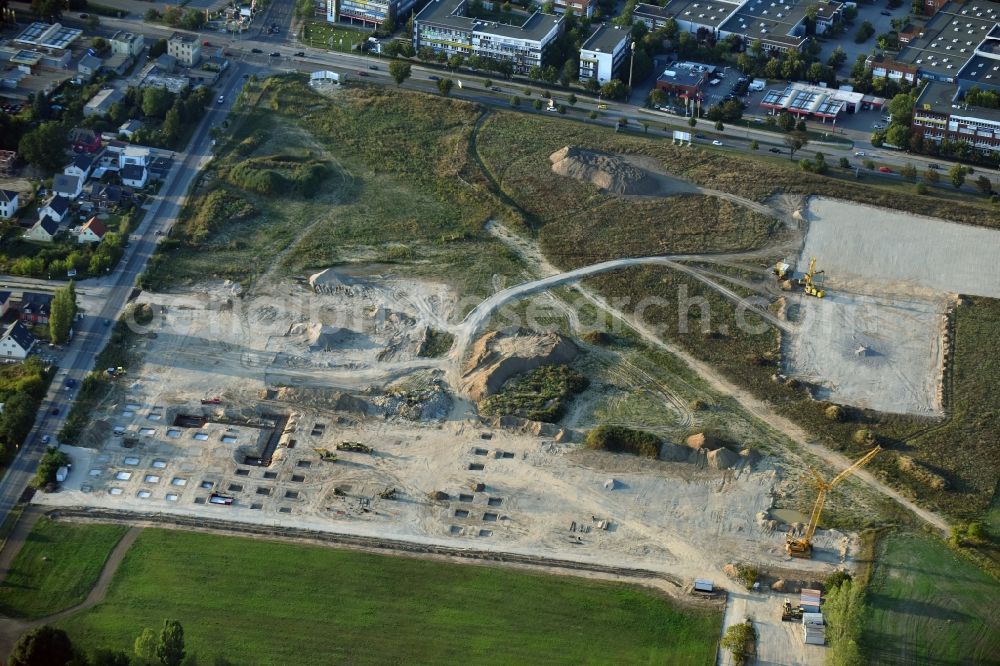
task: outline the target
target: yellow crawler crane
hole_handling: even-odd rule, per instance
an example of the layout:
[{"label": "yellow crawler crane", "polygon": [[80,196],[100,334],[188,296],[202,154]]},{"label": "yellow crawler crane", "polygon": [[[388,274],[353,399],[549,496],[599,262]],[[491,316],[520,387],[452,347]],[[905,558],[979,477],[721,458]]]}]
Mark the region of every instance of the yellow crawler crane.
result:
[{"label": "yellow crawler crane", "polygon": [[808,271],[798,281],[799,285],[803,287],[806,294],[818,298],[823,298],[826,292],[815,284],[814,278],[826,271],[815,271],[816,260],[813,256],[810,260]]},{"label": "yellow crawler crane", "polygon": [[812,538],[816,529],[825,501],[827,493],[845,478],[871,461],[880,451],[882,447],[876,446],[853,464],[841,472],[829,482],[824,481],[815,469],[809,468],[816,480],[819,491],[809,522],[804,534],[800,539],[789,534],[786,538],[786,552],[793,557],[810,558],[812,554]]}]

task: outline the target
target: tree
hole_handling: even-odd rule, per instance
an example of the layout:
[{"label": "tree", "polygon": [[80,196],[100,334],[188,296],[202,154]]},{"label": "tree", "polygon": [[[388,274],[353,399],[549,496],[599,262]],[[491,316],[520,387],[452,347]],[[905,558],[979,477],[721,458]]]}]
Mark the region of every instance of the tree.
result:
[{"label": "tree", "polygon": [[128,654],[123,651],[114,651],[105,649],[94,652],[91,656],[89,662],[90,666],[130,666],[131,660]]},{"label": "tree", "polygon": [[543,102],[539,99],[535,99],[533,103],[534,109],[537,111],[541,111],[543,107]]},{"label": "tree", "polygon": [[790,154],[790,160],[792,160],[795,152],[805,147],[808,143],[808,137],[805,132],[803,132],[796,130],[785,135],[784,140],[785,145],[789,148]]},{"label": "tree", "polygon": [[411,67],[410,63],[399,61],[394,61],[389,63],[388,69],[390,76],[394,79],[398,86],[401,86],[403,82],[411,76]]},{"label": "tree", "polygon": [[166,39],[159,39],[151,44],[149,54],[151,58],[156,58],[167,52],[168,45]]},{"label": "tree", "polygon": [[574,93],[570,93],[567,99],[568,104],[571,106],[575,106],[578,100]]},{"label": "tree", "polygon": [[489,89],[493,87],[493,81],[490,79],[486,79],[483,84],[485,89]]},{"label": "tree", "polygon": [[515,95],[510,98],[509,102],[510,106],[516,108],[520,106],[521,104],[521,98]]},{"label": "tree", "polygon": [[695,127],[697,123],[697,119],[693,116],[689,117],[687,122],[690,127]]},{"label": "tree", "polygon": [[724,131],[724,126],[721,120],[720,120],[715,123],[715,129],[720,132]]},{"label": "tree", "polygon": [[142,101],[142,111],[145,116],[156,118],[164,118],[167,112],[173,104],[174,100],[174,95],[164,87],[149,87],[144,90]]},{"label": "tree", "polygon": [[756,633],[751,623],[745,622],[741,622],[730,626],[726,631],[721,641],[721,646],[732,654],[734,664],[741,666],[747,662],[747,658],[751,653],[751,648],[756,639]]},{"label": "tree", "polygon": [[63,6],[62,0],[31,0],[30,6],[33,12],[43,19],[56,19],[60,17]]},{"label": "tree", "polygon": [[901,177],[905,180],[909,182],[915,182],[917,173],[915,166],[911,163],[905,163],[900,169]]},{"label": "tree", "polygon": [[929,184],[933,185],[939,183],[940,177],[937,171],[933,169],[928,168],[923,175],[923,179]]},{"label": "tree", "polygon": [[68,131],[63,124],[58,122],[46,122],[24,135],[18,145],[18,151],[25,160],[47,172],[53,172],[64,166],[67,160],[65,150]]},{"label": "tree", "polygon": [[70,282],[69,286],[57,289],[54,294],[51,305],[49,324],[50,337],[55,344],[64,344],[69,338],[69,334],[76,311],[75,293]]},{"label": "tree", "polygon": [[791,132],[795,127],[795,121],[794,116],[786,111],[782,111],[778,117],[777,124],[780,129],[785,132]]},{"label": "tree", "polygon": [[627,91],[623,82],[618,79],[613,79],[600,88],[601,97],[609,99],[623,99]]},{"label": "tree", "polygon": [[983,195],[989,196],[992,192],[992,183],[988,177],[983,175],[979,175],[975,182],[977,188]]},{"label": "tree", "polygon": [[144,628],[142,632],[136,639],[134,643],[134,655],[147,664],[157,663],[159,659],[157,652],[158,648],[158,640],[154,631],[149,628]]},{"label": "tree", "polygon": [[[159,11],[154,8],[149,8],[144,15],[144,20],[151,23],[159,21],[162,17]],[[152,52],[152,46],[151,48],[151,54]]]},{"label": "tree", "polygon": [[461,67],[464,62],[464,57],[460,54],[456,54],[451,55],[448,59],[448,68],[452,70],[456,70]]},{"label": "tree", "polygon": [[948,172],[949,177],[952,184],[955,189],[960,189],[965,182],[966,174],[965,168],[961,165],[956,163]]},{"label": "tree", "polygon": [[437,81],[437,86],[442,95],[447,96],[449,95],[453,87],[454,83],[450,78],[444,78]]},{"label": "tree", "polygon": [[759,149],[759,144],[757,140],[752,140],[749,145],[750,149],[755,151]]},{"label": "tree", "polygon": [[9,666],[62,666],[73,660],[75,656],[71,641],[65,631],[45,625],[21,636],[14,646],[8,661]]},{"label": "tree", "polygon": [[157,655],[161,663],[165,666],[180,666],[184,659],[185,654],[183,628],[179,622],[175,620],[165,620],[160,634],[159,643],[157,647]]}]

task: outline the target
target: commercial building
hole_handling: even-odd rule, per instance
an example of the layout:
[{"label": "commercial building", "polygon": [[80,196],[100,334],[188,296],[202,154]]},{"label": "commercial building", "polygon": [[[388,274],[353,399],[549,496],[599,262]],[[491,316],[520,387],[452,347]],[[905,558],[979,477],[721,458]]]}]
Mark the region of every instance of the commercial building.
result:
[{"label": "commercial building", "polygon": [[930,82],[925,87],[918,98],[915,106],[912,125],[913,131],[922,136],[925,142],[931,141],[939,143],[945,140],[952,142],[966,142],[972,149],[983,152],[1000,152],[1000,110],[968,106],[961,101],[962,92],[957,86],[939,82]]},{"label": "commercial building", "polygon": [[[940,9],[894,59],[896,63],[917,69],[918,78],[952,83],[956,81],[960,71],[970,72],[964,69],[975,55],[982,55],[984,60],[977,61],[975,68],[980,70],[979,63],[996,58],[996,50],[1000,45],[1000,32],[997,28],[997,23],[1000,19],[1000,3],[988,3],[978,6],[967,3],[950,2]],[[983,73],[982,81],[991,81],[998,76],[986,80],[986,74],[995,74],[991,71]]]},{"label": "commercial building", "polygon": [[328,22],[346,21],[353,23],[359,23],[368,27],[375,28],[384,23],[388,17],[394,22],[403,19],[414,7],[416,0],[327,0],[326,4],[327,18]]},{"label": "commercial building", "polygon": [[139,55],[142,51],[144,47],[144,35],[125,31],[118,31],[111,37],[109,41],[111,48],[113,54],[120,54],[134,57]]},{"label": "commercial building", "polygon": [[167,46],[167,53],[175,58],[177,62],[186,67],[193,67],[200,61],[201,53],[200,51],[201,47],[199,42],[195,38],[179,33],[175,33],[168,39]]},{"label": "commercial building", "polygon": [[[866,102],[866,95],[848,90],[831,89],[802,83],[791,83],[783,91],[771,90],[766,92],[760,103],[761,107],[773,113],[787,111],[798,118],[814,118],[824,122],[835,121],[843,113],[855,113],[861,110]],[[874,98],[867,98],[869,106],[878,101]]]},{"label": "commercial building", "polygon": [[616,26],[600,25],[595,31],[582,45],[580,50],[579,77],[582,80],[592,79],[603,84],[616,77],[623,62],[628,54],[629,47],[630,31],[621,29]]},{"label": "commercial building", "polygon": [[512,63],[515,73],[526,74],[533,66],[543,66],[546,62],[546,49],[562,32],[564,25],[563,17],[534,12],[520,25],[510,25],[467,17],[467,0],[432,0],[417,15],[414,22],[414,47],[418,50],[426,46],[449,55],[459,54],[467,58],[474,55]]},{"label": "commercial building", "polygon": [[672,63],[657,77],[656,88],[687,100],[696,100],[701,99],[702,95],[701,91],[708,83],[717,68],[713,65],[685,61]]},{"label": "commercial building", "polygon": [[87,117],[106,114],[110,109],[113,104],[124,99],[124,94],[119,90],[112,88],[104,88],[93,96],[86,104],[83,109],[83,115]]},{"label": "commercial building", "polygon": [[830,0],[818,3],[807,0],[783,0],[776,2],[769,0],[747,0],[720,25],[717,34],[719,40],[733,34],[741,37],[747,45],[759,39],[764,50],[777,52],[800,51],[809,38],[806,22],[807,12],[814,7],[816,11],[814,32],[821,35],[841,18],[843,3]]}]

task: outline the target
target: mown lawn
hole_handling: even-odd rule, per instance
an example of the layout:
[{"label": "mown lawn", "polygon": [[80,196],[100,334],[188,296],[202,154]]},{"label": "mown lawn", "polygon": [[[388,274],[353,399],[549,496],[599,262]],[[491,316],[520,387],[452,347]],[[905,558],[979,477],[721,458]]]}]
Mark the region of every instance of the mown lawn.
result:
[{"label": "mown lawn", "polygon": [[109,555],[127,529],[122,525],[79,525],[55,522],[43,517],[38,522],[15,559],[7,576],[0,584],[0,614],[31,618],[43,617],[82,602],[95,584]]},{"label": "mown lawn", "polygon": [[104,603],[60,624],[85,648],[130,646],[144,626],[159,627],[166,617],[182,620],[188,651],[207,664],[218,655],[239,664],[328,664],[332,663],[483,664],[605,663],[714,664],[721,613],[677,608],[662,596],[634,587],[561,576],[543,576],[508,570],[203,534],[147,529],[141,534],[123,562]]},{"label": "mown lawn", "polygon": [[921,534],[901,534],[887,537],[869,589],[868,600],[869,610],[865,622],[864,645],[870,663],[889,664],[980,664],[995,663],[1000,652],[1000,619],[995,610],[1000,584],[937,540]]}]

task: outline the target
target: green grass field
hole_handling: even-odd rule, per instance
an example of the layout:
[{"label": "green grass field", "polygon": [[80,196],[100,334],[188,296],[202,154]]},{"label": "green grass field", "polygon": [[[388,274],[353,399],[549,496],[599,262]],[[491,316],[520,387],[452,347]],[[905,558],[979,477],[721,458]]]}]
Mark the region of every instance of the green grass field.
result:
[{"label": "green grass field", "polygon": [[304,24],[301,41],[302,43],[312,47],[325,48],[329,50],[343,52],[350,52],[354,45],[367,38],[369,33],[336,26],[316,21],[309,21]]},{"label": "green grass field", "polygon": [[994,664],[1000,652],[1000,618],[995,610],[1000,584],[933,538],[920,534],[901,534],[888,537],[883,544],[881,558],[875,569],[868,596],[869,611],[865,623],[864,646],[871,663],[888,664]]},{"label": "green grass field", "polygon": [[141,534],[122,563],[103,604],[61,623],[75,643],[86,648],[129,646],[144,626],[159,627],[166,617],[183,621],[187,649],[206,664],[219,655],[239,664],[328,664],[333,663],[482,664],[603,663],[714,664],[721,613],[676,608],[663,597],[639,588],[561,576],[546,576],[493,568],[202,534],[148,529]]},{"label": "green grass field", "polygon": [[127,529],[122,525],[79,525],[55,522],[43,517],[38,522],[15,559],[7,576],[0,584],[0,614],[31,618],[43,617],[82,602],[96,582],[108,556]]}]

